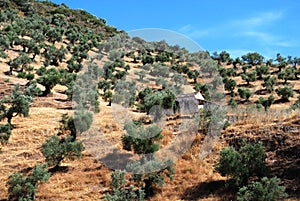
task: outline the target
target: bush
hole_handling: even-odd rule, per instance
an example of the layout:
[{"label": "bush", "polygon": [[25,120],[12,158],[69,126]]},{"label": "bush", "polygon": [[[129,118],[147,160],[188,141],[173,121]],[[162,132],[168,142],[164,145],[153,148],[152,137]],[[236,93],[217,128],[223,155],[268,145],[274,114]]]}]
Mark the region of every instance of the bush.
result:
[{"label": "bush", "polygon": [[266,172],[266,168],[265,159],[266,157],[264,148],[261,142],[253,145],[249,144],[243,146],[238,150],[232,147],[225,148],[220,152],[221,157],[219,162],[215,169],[218,172],[223,176],[227,176],[231,177],[234,185],[239,186],[247,184],[249,177],[256,176],[263,176]]},{"label": "bush", "polygon": [[135,190],[133,185],[128,186],[130,187],[125,186],[125,185],[128,181],[125,180],[125,172],[115,171],[113,171],[111,175],[112,177],[111,185],[112,192],[106,194],[105,199],[109,201],[143,201],[145,196],[145,194],[143,190],[139,188],[140,189]]},{"label": "bush", "polygon": [[149,113],[152,107],[153,108],[155,106],[160,106],[165,109],[169,109],[174,107],[176,97],[175,96],[170,90],[164,90],[162,91],[156,91],[152,93],[147,94],[144,98],[144,102],[145,108],[147,113]]},{"label": "bush", "polygon": [[65,159],[66,158],[73,160],[76,158],[81,158],[81,153],[84,149],[82,142],[77,141],[73,141],[73,137],[69,136],[60,140],[57,136],[50,136],[42,146],[42,152],[43,154],[46,159],[46,162],[50,165],[54,165],[57,169],[60,165],[61,161]]},{"label": "bush", "polygon": [[17,116],[18,115],[29,116],[29,108],[33,100],[33,94],[30,93],[30,90],[26,90],[26,89],[22,92],[18,83],[14,88],[9,97],[6,97],[2,100],[0,100],[0,120],[7,119],[7,124],[11,125],[12,118]]},{"label": "bush", "polygon": [[124,127],[126,131],[126,136],[125,134],[122,138],[123,149],[130,151],[133,150],[135,153],[140,154],[147,154],[152,153],[159,150],[159,144],[157,141],[162,138],[162,133],[161,135],[162,130],[158,127],[156,126],[152,126],[144,128],[145,127],[137,125],[133,122],[128,122]]},{"label": "bush", "polygon": [[238,92],[240,97],[246,101],[248,102],[250,97],[251,97],[253,93],[247,88],[238,88]]},{"label": "bush", "polygon": [[1,125],[0,128],[0,144],[5,143],[7,143],[10,137],[11,133],[11,128],[10,124],[4,124],[6,125]]},{"label": "bush", "polygon": [[269,75],[263,78],[264,82],[262,85],[264,86],[262,87],[265,87],[268,92],[272,92],[274,90],[274,86],[276,83],[276,77],[272,77]]},{"label": "bush", "polygon": [[291,109],[296,110],[294,109],[300,108],[300,94],[297,98],[296,102],[292,105],[291,104]]},{"label": "bush", "polygon": [[250,71],[252,72],[248,72],[246,73],[241,75],[242,79],[246,81],[248,86],[250,85],[250,82],[252,82],[256,81],[256,75],[257,77],[256,71]]},{"label": "bush", "polygon": [[51,93],[51,90],[55,85],[60,83],[61,81],[61,75],[60,71],[55,68],[52,68],[48,69],[43,72],[41,72],[40,77],[37,78],[37,82],[45,87],[45,90],[42,95],[45,96],[46,96]]},{"label": "bush", "polygon": [[9,178],[7,182],[8,190],[8,199],[11,201],[31,201],[35,200],[36,188],[37,183],[40,182],[46,182],[50,177],[50,173],[48,173],[46,164],[39,164],[33,168],[33,170],[31,174],[27,176],[24,176],[17,172],[9,176]]},{"label": "bush", "polygon": [[274,102],[274,98],[273,95],[271,95],[266,99],[262,97],[261,97],[256,101],[258,109],[259,108],[262,106],[263,106],[266,112],[271,106]]},{"label": "bush", "polygon": [[293,94],[293,89],[287,86],[281,88],[277,88],[275,91],[279,97],[280,95],[281,97],[281,99],[285,101],[290,101],[288,99],[290,98],[288,97],[293,97],[294,93]]},{"label": "bush", "polygon": [[172,160],[169,160],[161,161],[151,157],[150,160],[145,157],[143,159],[132,163],[127,164],[127,169],[131,172],[135,172],[132,176],[132,180],[136,182],[138,186],[139,186],[143,189],[145,193],[145,197],[147,198],[151,197],[154,193],[154,190],[156,186],[163,186],[165,182],[165,178],[169,178],[169,179],[173,180],[173,175],[175,172],[173,166],[174,164]]},{"label": "bush", "polygon": [[240,201],[279,201],[284,199],[287,195],[285,192],[285,188],[284,187],[279,185],[280,181],[281,180],[276,177],[269,179],[265,177],[259,182],[254,182],[247,186],[245,186],[239,189],[237,200]]}]

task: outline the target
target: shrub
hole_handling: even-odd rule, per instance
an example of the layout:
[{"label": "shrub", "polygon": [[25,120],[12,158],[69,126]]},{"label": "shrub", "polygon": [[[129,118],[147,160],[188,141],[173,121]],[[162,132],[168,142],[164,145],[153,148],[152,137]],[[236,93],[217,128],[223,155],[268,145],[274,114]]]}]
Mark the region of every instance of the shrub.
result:
[{"label": "shrub", "polygon": [[35,200],[36,188],[38,182],[46,182],[50,177],[50,173],[48,173],[46,164],[39,164],[33,168],[33,170],[31,174],[27,176],[24,176],[17,172],[9,176],[9,178],[7,182],[8,190],[8,199],[12,201],[31,201]]},{"label": "shrub", "polygon": [[262,63],[264,59],[264,57],[258,53],[256,52],[252,52],[254,53],[247,53],[247,54],[242,56],[243,61],[247,63],[253,65],[251,66],[258,65],[262,64]]},{"label": "shrub", "polygon": [[293,97],[293,89],[287,86],[280,88],[278,88],[274,91],[278,94],[277,95],[281,96],[281,99],[284,101],[288,101],[289,97]]},{"label": "shrub", "polygon": [[233,96],[235,87],[237,86],[237,82],[236,84],[235,80],[229,78],[229,80],[227,77],[223,79],[225,90],[229,91],[231,96]]},{"label": "shrub", "polygon": [[145,194],[143,190],[140,188],[136,190],[135,189],[133,185],[131,185],[128,187],[124,185],[128,182],[125,178],[125,172],[117,171],[113,171],[111,174],[112,178],[111,185],[112,192],[106,194],[105,199],[109,201],[144,201]]},{"label": "shrub", "polygon": [[265,87],[268,92],[270,92],[274,91],[274,86],[276,83],[276,77],[271,77],[270,75],[268,76],[263,78],[264,82],[262,85],[264,86],[262,87]]},{"label": "shrub", "polygon": [[237,107],[238,104],[237,103],[234,99],[235,98],[231,97],[228,103],[228,105],[232,107],[233,108]]},{"label": "shrub", "polygon": [[246,81],[248,86],[250,85],[250,82],[252,82],[256,81],[256,74],[257,76],[256,71],[250,71],[252,72],[248,72],[246,73],[241,75],[242,79]]},{"label": "shrub", "polygon": [[143,57],[142,60],[143,65],[148,64],[153,64],[155,60],[152,56],[148,55],[147,55]]},{"label": "shrub", "polygon": [[137,182],[138,187],[139,186],[143,189],[145,193],[145,197],[147,198],[151,197],[154,193],[154,190],[157,185],[159,186],[163,186],[165,181],[165,178],[169,177],[172,181],[173,179],[173,175],[175,172],[173,166],[174,164],[172,160],[168,160],[162,161],[152,158],[149,161],[146,156],[141,160],[128,164],[126,168],[131,172],[135,172],[132,176],[132,180],[136,182]]},{"label": "shrub", "polygon": [[61,75],[60,71],[55,68],[51,68],[46,70],[42,72],[41,71],[40,77],[37,78],[37,82],[40,84],[42,84],[45,88],[44,93],[43,91],[43,96],[48,96],[46,95],[50,94],[52,88],[57,84],[61,82]]},{"label": "shrub", "polygon": [[152,93],[147,94],[144,99],[144,103],[145,107],[147,113],[149,113],[152,107],[153,108],[155,106],[160,106],[165,109],[169,109],[173,107],[174,106],[176,97],[175,96],[170,90],[165,90],[161,91],[156,91]]},{"label": "shrub", "polygon": [[238,90],[239,96],[243,99],[248,102],[250,97],[252,96],[252,93],[249,89],[245,88],[239,88]]},{"label": "shrub", "polygon": [[81,153],[84,149],[82,142],[77,141],[73,141],[73,137],[69,136],[65,138],[59,139],[58,136],[50,136],[42,146],[42,152],[45,158],[46,158],[46,162],[50,165],[54,165],[56,169],[59,168],[61,161],[65,159],[66,158],[73,160],[76,158],[81,158]]},{"label": "shrub", "polygon": [[254,182],[252,183],[239,189],[237,200],[240,201],[279,201],[284,199],[287,195],[285,192],[285,188],[284,187],[279,185],[280,181],[281,180],[276,177],[269,179],[265,177],[260,180],[262,181]]},{"label": "shrub", "polygon": [[243,146],[238,150],[232,147],[225,148],[220,152],[221,157],[219,162],[215,169],[218,172],[223,176],[227,176],[231,177],[234,185],[239,186],[247,184],[249,177],[254,176],[263,176],[266,172],[266,168],[265,159],[266,157],[264,148],[261,142],[253,145],[249,144]]},{"label": "shrub", "polygon": [[271,95],[266,99],[265,99],[262,97],[261,97],[256,101],[258,109],[259,108],[262,106],[263,106],[266,112],[274,102],[274,98],[273,95]]},{"label": "shrub", "polygon": [[6,97],[2,100],[0,100],[0,120],[7,119],[7,124],[11,125],[12,118],[18,115],[29,116],[29,108],[33,100],[32,94],[27,90],[23,92],[21,91],[20,86],[18,83],[14,88],[9,97]]},{"label": "shrub", "polygon": [[291,109],[296,110],[294,109],[300,108],[300,94],[297,98],[296,102],[292,105],[291,104]]},{"label": "shrub", "polygon": [[261,76],[266,75],[267,75],[271,72],[269,72],[269,67],[265,65],[261,65],[263,66],[256,66],[255,72],[256,70],[259,81],[260,80],[264,78]]},{"label": "shrub", "polygon": [[133,122],[128,122],[124,127],[126,131],[126,133],[122,138],[123,149],[130,151],[133,150],[135,153],[140,154],[145,154],[152,153],[159,150],[159,144],[157,141],[162,138],[162,133],[161,135],[162,130],[158,127],[156,126],[152,126],[144,128],[143,126],[137,125]]},{"label": "shrub", "polygon": [[10,137],[11,133],[11,128],[10,124],[4,124],[6,125],[1,125],[0,128],[0,144],[5,143],[7,143]]}]

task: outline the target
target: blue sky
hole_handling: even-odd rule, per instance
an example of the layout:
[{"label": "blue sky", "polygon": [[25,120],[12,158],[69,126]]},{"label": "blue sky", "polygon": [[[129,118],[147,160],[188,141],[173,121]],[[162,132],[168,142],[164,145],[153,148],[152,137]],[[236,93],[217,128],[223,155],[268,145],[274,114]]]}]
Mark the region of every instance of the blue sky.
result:
[{"label": "blue sky", "polygon": [[186,0],[182,1],[176,0],[130,0],[126,1],[116,0],[107,0],[103,1],[99,0],[53,0],[56,4],[64,3],[71,8],[81,8],[99,17],[107,20],[107,24],[114,26],[119,29],[127,31],[148,28],[157,28],[174,31],[184,35],[197,43],[204,49],[210,52],[226,50],[234,57],[240,56],[250,52],[258,52],[267,58],[274,58],[278,52],[285,56],[290,55],[300,57],[300,1],[296,0],[251,0],[253,1],[217,0],[213,1],[207,0]]}]

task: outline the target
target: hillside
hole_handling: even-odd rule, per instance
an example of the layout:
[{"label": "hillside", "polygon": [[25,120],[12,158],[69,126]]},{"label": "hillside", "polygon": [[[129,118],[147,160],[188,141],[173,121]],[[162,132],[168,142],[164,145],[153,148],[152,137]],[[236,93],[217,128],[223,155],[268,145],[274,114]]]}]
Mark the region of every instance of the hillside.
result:
[{"label": "hillside", "polygon": [[[50,175],[35,182],[33,197],[37,200],[102,200],[108,194],[116,193],[116,189],[127,196],[142,195],[141,190],[145,191],[148,200],[237,200],[237,189],[227,186],[230,176],[223,176],[215,170],[221,158],[220,151],[230,145],[239,151],[245,143],[253,144],[262,143],[266,154],[267,178],[278,176],[288,195],[285,200],[300,200],[300,140],[299,136],[300,122],[299,109],[300,105],[299,58],[290,56],[286,58],[279,53],[273,59],[267,60],[257,52],[251,52],[239,58],[232,58],[226,51],[211,53],[203,51],[192,53],[181,47],[168,45],[165,41],[147,42],[137,37],[132,38],[126,33],[106,24],[105,20],[94,16],[83,10],[72,10],[66,4],[58,5],[47,1],[15,0],[0,0],[0,144],[0,154],[2,161],[0,165],[0,200],[18,200],[21,195],[14,197],[8,192],[19,192],[16,184],[14,189],[8,184],[13,173],[18,172],[25,177],[24,182],[34,183],[30,179],[37,165],[49,163],[45,169]],[[132,165],[131,170],[137,174],[126,173],[125,177],[129,181],[122,183],[117,189],[111,186],[113,169],[128,169],[128,164]],[[50,145],[47,152],[54,154],[68,150],[70,154],[64,152],[58,163],[49,161],[45,156],[45,143],[55,135],[59,141]],[[195,101],[185,95],[200,91],[210,107],[195,111]],[[178,101],[178,96],[183,94],[188,104]],[[150,173],[140,172],[140,168],[150,168]],[[250,176],[249,181],[257,181],[259,176]],[[172,164],[168,159],[173,159],[173,165],[164,167],[161,163]],[[137,175],[142,175],[139,182],[135,181]],[[162,185],[147,186],[162,182]],[[22,182],[21,177],[14,182]],[[154,163],[149,165],[147,159]],[[59,150],[59,145],[65,147]],[[129,185],[135,185],[132,190]]]}]

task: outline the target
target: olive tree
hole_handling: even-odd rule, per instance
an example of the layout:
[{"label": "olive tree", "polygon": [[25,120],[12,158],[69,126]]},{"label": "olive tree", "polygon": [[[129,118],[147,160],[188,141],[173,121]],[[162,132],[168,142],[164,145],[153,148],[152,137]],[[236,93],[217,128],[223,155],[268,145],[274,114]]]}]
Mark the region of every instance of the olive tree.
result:
[{"label": "olive tree", "polygon": [[250,72],[245,73],[247,74],[243,74],[241,75],[242,79],[246,81],[248,86],[250,85],[250,82],[252,82],[256,81],[256,71],[252,71]]},{"label": "olive tree", "polygon": [[221,157],[219,162],[215,168],[215,170],[223,176],[227,176],[231,178],[233,182],[233,185],[237,186],[241,186],[247,184],[250,177],[256,176],[260,177],[266,175],[266,165],[265,161],[266,157],[265,150],[261,142],[256,144],[245,144],[238,149],[232,148],[234,147],[229,147],[222,149],[220,153]]},{"label": "olive tree", "polygon": [[275,100],[273,95],[271,95],[266,99],[262,97],[260,97],[256,102],[259,109],[262,105],[264,108],[266,112],[274,102],[274,100]]},{"label": "olive tree", "polygon": [[42,95],[44,96],[48,96],[46,95],[50,94],[51,90],[55,85],[60,83],[61,81],[61,75],[60,71],[55,68],[51,68],[49,69],[45,69],[38,72],[39,76],[37,79],[37,82],[45,87],[45,89]]},{"label": "olive tree", "polygon": [[276,89],[275,91],[277,94],[278,95],[282,97],[280,98],[284,101],[289,101],[289,97],[293,97],[294,93],[293,94],[293,89],[287,86],[283,87],[281,87]]},{"label": "olive tree", "polygon": [[256,52],[252,52],[254,53],[247,53],[247,54],[242,56],[243,61],[247,63],[253,65],[251,66],[257,65],[261,65],[264,59],[264,57],[258,53]]},{"label": "olive tree", "polygon": [[7,183],[6,183],[8,187],[8,199],[12,201],[31,201],[35,200],[36,189],[37,185],[41,182],[45,182],[50,178],[50,174],[47,169],[47,165],[45,164],[39,164],[35,166],[34,167],[32,173],[26,176],[23,175],[18,172],[16,172],[9,176]]},{"label": "olive tree", "polygon": [[237,200],[240,201],[280,201],[287,197],[287,195],[285,192],[285,187],[280,185],[280,179],[276,177],[270,178],[264,177],[259,181],[255,181],[250,184],[239,189],[237,197]]},{"label": "olive tree", "polygon": [[18,115],[29,116],[29,107],[30,107],[33,100],[33,95],[29,89],[26,90],[26,89],[22,92],[19,84],[17,84],[12,91],[10,95],[10,96],[3,98],[5,99],[0,100],[0,120],[7,119],[7,122],[11,127],[12,123],[11,125],[12,118],[18,116]]},{"label": "olive tree", "polygon": [[263,88],[264,86],[269,93],[270,93],[274,91],[274,85],[275,85],[277,80],[276,77],[273,77],[269,75],[263,78],[264,82],[262,85],[263,85]]},{"label": "olive tree", "polygon": [[73,141],[73,138],[70,136],[60,139],[58,136],[50,136],[42,145],[42,153],[46,160],[47,164],[51,165],[49,166],[54,166],[55,169],[58,169],[62,161],[67,158],[71,160],[73,160],[77,158],[81,158],[82,154],[81,152],[85,149],[81,141]]},{"label": "olive tree", "polygon": [[251,97],[253,93],[248,89],[246,88],[238,88],[238,92],[240,97],[246,101],[248,102],[250,97]]}]

